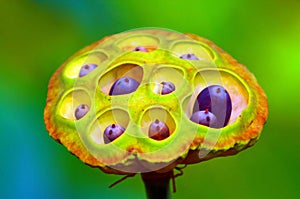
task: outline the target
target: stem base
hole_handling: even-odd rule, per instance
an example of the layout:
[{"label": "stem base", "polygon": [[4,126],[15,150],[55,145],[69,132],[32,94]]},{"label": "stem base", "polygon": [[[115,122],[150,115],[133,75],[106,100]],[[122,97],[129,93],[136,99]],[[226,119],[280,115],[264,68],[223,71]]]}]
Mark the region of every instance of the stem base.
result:
[{"label": "stem base", "polygon": [[164,173],[150,172],[141,174],[145,187],[147,194],[147,198],[150,199],[170,199],[170,180],[173,176],[173,171],[168,171],[170,172]]}]

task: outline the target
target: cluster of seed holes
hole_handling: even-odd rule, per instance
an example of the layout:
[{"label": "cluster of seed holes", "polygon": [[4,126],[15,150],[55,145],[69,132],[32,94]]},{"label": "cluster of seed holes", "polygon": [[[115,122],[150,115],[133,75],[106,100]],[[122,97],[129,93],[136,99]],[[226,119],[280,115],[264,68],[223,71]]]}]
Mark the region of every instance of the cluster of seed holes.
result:
[{"label": "cluster of seed holes", "polygon": [[[143,72],[142,68],[134,64],[124,64],[110,71],[101,78],[99,82],[100,88],[103,92],[109,95],[119,95],[128,94],[135,91],[138,87],[143,77]],[[154,81],[159,88],[155,87],[154,92],[164,95],[169,94],[175,91],[176,87],[180,87],[181,80],[183,76],[181,70],[169,68],[159,68],[153,76]],[[149,121],[146,115],[142,118],[149,122],[147,123],[148,129],[147,133],[149,137],[155,140],[163,140],[170,136],[174,130],[175,123],[169,118],[173,118],[168,114],[166,114],[168,119],[164,118],[157,119],[162,116],[153,117]],[[204,60],[213,59],[213,54],[199,44],[183,43],[178,43],[171,49],[181,55],[179,58],[189,60]],[[209,106],[204,110],[199,107],[199,111],[195,111],[191,117],[191,120],[200,124],[213,127],[217,121],[217,117],[211,111]],[[115,122],[110,124],[104,129],[103,137],[104,143],[109,143],[124,133],[125,128]],[[81,104],[77,104],[77,108],[75,109],[73,118],[64,111],[62,114],[68,118],[76,119],[78,120],[85,116],[89,110],[90,105],[83,103]],[[146,43],[136,43],[131,46],[132,51],[148,52],[149,47],[159,45],[147,37],[145,39]],[[98,65],[93,63],[93,61],[87,61],[88,63],[81,66],[78,77],[83,77],[95,70]],[[130,42],[132,38],[128,38],[119,44],[119,47],[124,49],[129,46],[124,44]],[[221,125],[214,126],[220,128],[227,125],[228,119]],[[197,98],[198,105],[201,104],[199,94]],[[230,96],[228,95],[230,106],[230,114],[231,112],[231,105]],[[194,110],[195,108],[197,105],[194,105]]]},{"label": "cluster of seed holes", "polygon": [[[128,94],[135,91],[138,87],[143,78],[143,71],[141,67],[133,64],[125,64],[110,71],[102,77],[99,82],[100,88],[103,92],[109,95],[119,95]],[[111,114],[112,111],[108,111],[100,116],[97,123],[98,129],[91,132],[91,138],[98,143],[108,143],[113,141],[122,135],[125,131],[129,121],[128,115],[123,113]],[[152,108],[143,115],[142,120],[143,132],[152,139],[157,140],[163,140],[169,137],[174,131],[176,127],[173,119],[168,112],[161,108]],[[158,69],[152,78],[156,85],[154,89],[158,94],[167,95],[173,92],[181,86],[183,73],[179,70],[170,68]],[[72,97],[66,96],[60,110],[63,117],[70,119],[75,119],[79,120],[85,116],[90,110],[91,104],[86,94],[80,94],[81,97],[76,97],[72,93]],[[189,118],[196,123],[214,127],[217,122],[217,118],[215,112],[208,107],[203,106],[203,101],[207,101],[207,96],[200,93],[208,89],[212,86],[221,86],[210,83],[201,89],[204,89],[195,97],[197,98],[193,108],[193,113]],[[213,60],[214,56],[211,51],[198,43],[188,42],[179,42],[174,45],[172,49],[179,58],[187,60]],[[74,66],[67,67],[66,76],[73,78],[84,77],[93,72],[103,60],[108,59],[103,53],[97,56],[93,53],[71,64]],[[121,49],[139,52],[148,52],[156,48],[159,44],[158,40],[153,37],[143,36],[133,36],[125,39],[117,44]],[[224,87],[220,87],[216,90],[224,89],[228,95],[227,96],[230,100],[230,95],[227,93],[232,93],[230,87],[228,92]],[[108,119],[120,114],[123,115],[122,119]],[[216,125],[216,129],[227,125],[229,119],[224,119],[228,120],[220,126]],[[233,112],[239,112],[234,105]],[[79,96],[80,91],[76,91],[76,95]],[[128,122],[122,122],[125,117]],[[234,121],[233,116],[230,120]]]},{"label": "cluster of seed holes", "polygon": [[[113,69],[100,78],[99,82],[100,88],[103,92],[111,96],[127,94],[135,91],[139,85],[142,80],[143,75],[143,71],[141,67],[137,65],[133,64],[123,64]],[[170,136],[174,132],[175,128],[175,123],[169,113],[162,109],[152,109],[145,114],[143,121],[145,121],[142,128],[144,133],[149,137],[155,140],[163,140]],[[180,86],[182,82],[179,80],[184,78],[181,70],[164,67],[159,69],[158,69],[152,77],[157,83],[158,81],[161,86],[159,93],[163,95],[166,95],[174,92],[176,87],[174,83]],[[108,143],[114,140],[124,133],[127,128],[121,125],[116,122],[110,122],[112,123],[107,123],[105,129],[102,126],[103,137],[101,142]],[[164,81],[168,79],[171,79],[171,81]]]},{"label": "cluster of seed holes", "polygon": [[[113,110],[107,111],[99,116],[97,122],[92,126],[89,137],[96,143],[99,144],[107,144],[114,141],[118,138],[125,132],[127,127],[129,123],[129,119],[128,113],[124,111],[119,109],[115,109]],[[161,108],[151,108],[144,113],[142,118],[141,125],[142,131],[146,137],[149,137],[154,140],[158,141],[166,139],[174,132],[176,127],[174,120],[169,113],[165,110]]]},{"label": "cluster of seed holes", "polygon": [[[142,71],[140,67],[136,65],[130,64],[124,64],[117,67],[109,72],[100,79],[100,87],[103,92],[107,93],[112,96],[119,95],[127,94],[135,91],[139,85],[139,83],[136,79],[142,80]],[[172,118],[169,113],[162,109],[151,109],[145,113],[143,119],[144,123],[142,128],[144,133],[149,137],[155,140],[163,140],[169,137],[174,131],[175,122]],[[163,67],[157,70],[152,77],[154,81],[160,84],[159,94],[166,95],[174,92],[176,87],[174,83],[180,86],[182,82],[179,80],[184,78],[181,70]],[[122,126],[118,126],[118,124],[112,123],[104,130],[105,137],[104,142],[107,143],[115,139],[122,134],[126,130]],[[168,79],[171,79],[171,81],[164,81]],[[119,70],[123,70],[122,74]],[[111,85],[107,87],[105,85]],[[112,86],[111,82],[113,82]],[[117,71],[119,74],[118,76]]]}]

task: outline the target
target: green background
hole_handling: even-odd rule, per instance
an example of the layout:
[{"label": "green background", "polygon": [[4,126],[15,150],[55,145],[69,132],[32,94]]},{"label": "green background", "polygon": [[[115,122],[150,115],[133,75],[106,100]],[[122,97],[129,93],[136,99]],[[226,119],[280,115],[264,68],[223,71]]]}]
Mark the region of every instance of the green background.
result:
[{"label": "green background", "polygon": [[294,0],[251,0],[247,1],[233,0],[225,1],[205,0],[164,1],[160,0],[146,1],[115,1],[80,0],[76,1],[42,0],[4,1],[0,2],[0,61],[1,71],[0,86],[1,90],[0,105],[0,156],[0,198],[50,198],[76,199],[123,198],[145,198],[143,183],[138,175],[131,178],[111,189],[107,186],[122,176],[103,174],[100,170],[88,167],[49,137],[43,122],[43,109],[45,104],[48,81],[55,70],[69,57],[79,49],[105,36],[140,27],[160,27],[172,29],[181,32],[191,32],[210,39],[246,66],[255,74],[260,84],[266,91],[269,101],[269,117],[259,142],[253,147],[233,157],[219,158],[184,168],[184,175],[176,179],[178,193],[172,194],[172,198],[218,198],[222,199],[285,198],[300,198],[300,157],[299,152],[300,130],[299,111],[300,83],[300,0]]}]

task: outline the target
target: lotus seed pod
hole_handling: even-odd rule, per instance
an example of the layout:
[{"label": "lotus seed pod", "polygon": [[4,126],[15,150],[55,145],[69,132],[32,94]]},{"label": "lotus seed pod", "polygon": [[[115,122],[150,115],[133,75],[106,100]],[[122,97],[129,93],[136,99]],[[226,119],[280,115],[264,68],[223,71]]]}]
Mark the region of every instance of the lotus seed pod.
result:
[{"label": "lotus seed pod", "polygon": [[114,141],[116,139],[124,133],[125,129],[125,128],[117,124],[114,124],[110,125],[105,129],[104,134],[104,142],[107,143]]},{"label": "lotus seed pod", "polygon": [[[179,164],[191,164],[222,156],[233,155],[253,145],[258,139],[268,115],[268,108],[266,95],[251,72],[210,41],[192,34],[184,34],[163,29],[142,29],[124,32],[102,39],[81,50],[70,58],[55,72],[50,81],[44,116],[46,127],[52,137],[87,164],[96,167],[107,173],[121,174],[155,172],[155,173],[170,172]],[[160,93],[153,90],[163,82],[168,82],[174,84],[174,89],[165,88],[166,92]],[[83,104],[89,107],[88,115],[79,119],[83,114],[75,109]],[[98,67],[86,73],[83,66],[94,64]],[[110,135],[110,130],[112,135],[123,134],[116,139],[103,140]],[[201,124],[206,113],[210,119],[209,125]],[[112,130],[112,124],[123,126],[117,131]],[[216,120],[217,128],[210,125]],[[158,131],[161,135],[155,140]],[[165,95],[169,90],[174,92]],[[221,96],[217,95],[220,88]],[[221,125],[217,122],[224,120]],[[156,119],[161,122],[156,124]],[[159,129],[155,130],[158,125]]]},{"label": "lotus seed pod", "polygon": [[208,111],[208,109],[204,110],[206,111],[198,111],[193,114],[191,118],[192,121],[198,124],[200,124],[211,127],[215,127],[216,123],[217,123],[217,119],[215,115]]},{"label": "lotus seed pod", "polygon": [[118,79],[113,85],[110,90],[109,95],[121,95],[131,93],[135,91],[139,85],[139,84],[135,79],[128,77],[125,77]]},{"label": "lotus seed pod", "polygon": [[215,128],[221,128],[227,125],[228,121],[229,121],[232,110],[232,104],[230,96],[226,90],[221,86],[217,85],[213,85],[208,87],[201,91],[201,93],[197,96],[198,110],[208,110],[212,113],[214,114],[217,119],[217,121],[214,125]]}]

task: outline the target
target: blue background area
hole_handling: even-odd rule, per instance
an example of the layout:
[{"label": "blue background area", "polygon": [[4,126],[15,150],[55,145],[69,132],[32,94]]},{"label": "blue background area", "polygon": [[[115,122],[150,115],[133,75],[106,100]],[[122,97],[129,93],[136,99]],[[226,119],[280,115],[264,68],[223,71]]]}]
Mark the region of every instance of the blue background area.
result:
[{"label": "blue background area", "polygon": [[260,141],[253,147],[233,157],[219,158],[185,168],[183,176],[177,179],[177,193],[172,195],[173,198],[220,198],[224,199],[283,198],[300,198],[300,157],[299,153],[300,127],[299,117],[300,43],[300,1],[295,0],[237,1],[239,0],[221,1],[186,0],[182,1],[138,1],[130,0],[124,1],[68,0],[64,1],[52,0],[18,1],[0,1],[0,45],[1,49],[0,58],[1,73],[0,84],[1,93],[0,126],[1,137],[0,152],[0,198],[27,198],[34,199],[61,198],[65,199],[134,198],[145,198],[144,188],[139,175],[127,180],[112,189],[107,188],[111,183],[120,178],[119,176],[104,174],[100,170],[88,167],[48,136],[43,120],[43,110],[45,103],[48,81],[55,70],[76,51],[105,36],[140,27],[160,27],[173,29],[180,32],[191,32],[207,38],[213,41],[246,66],[253,72],[268,95],[270,108],[270,115]]}]

